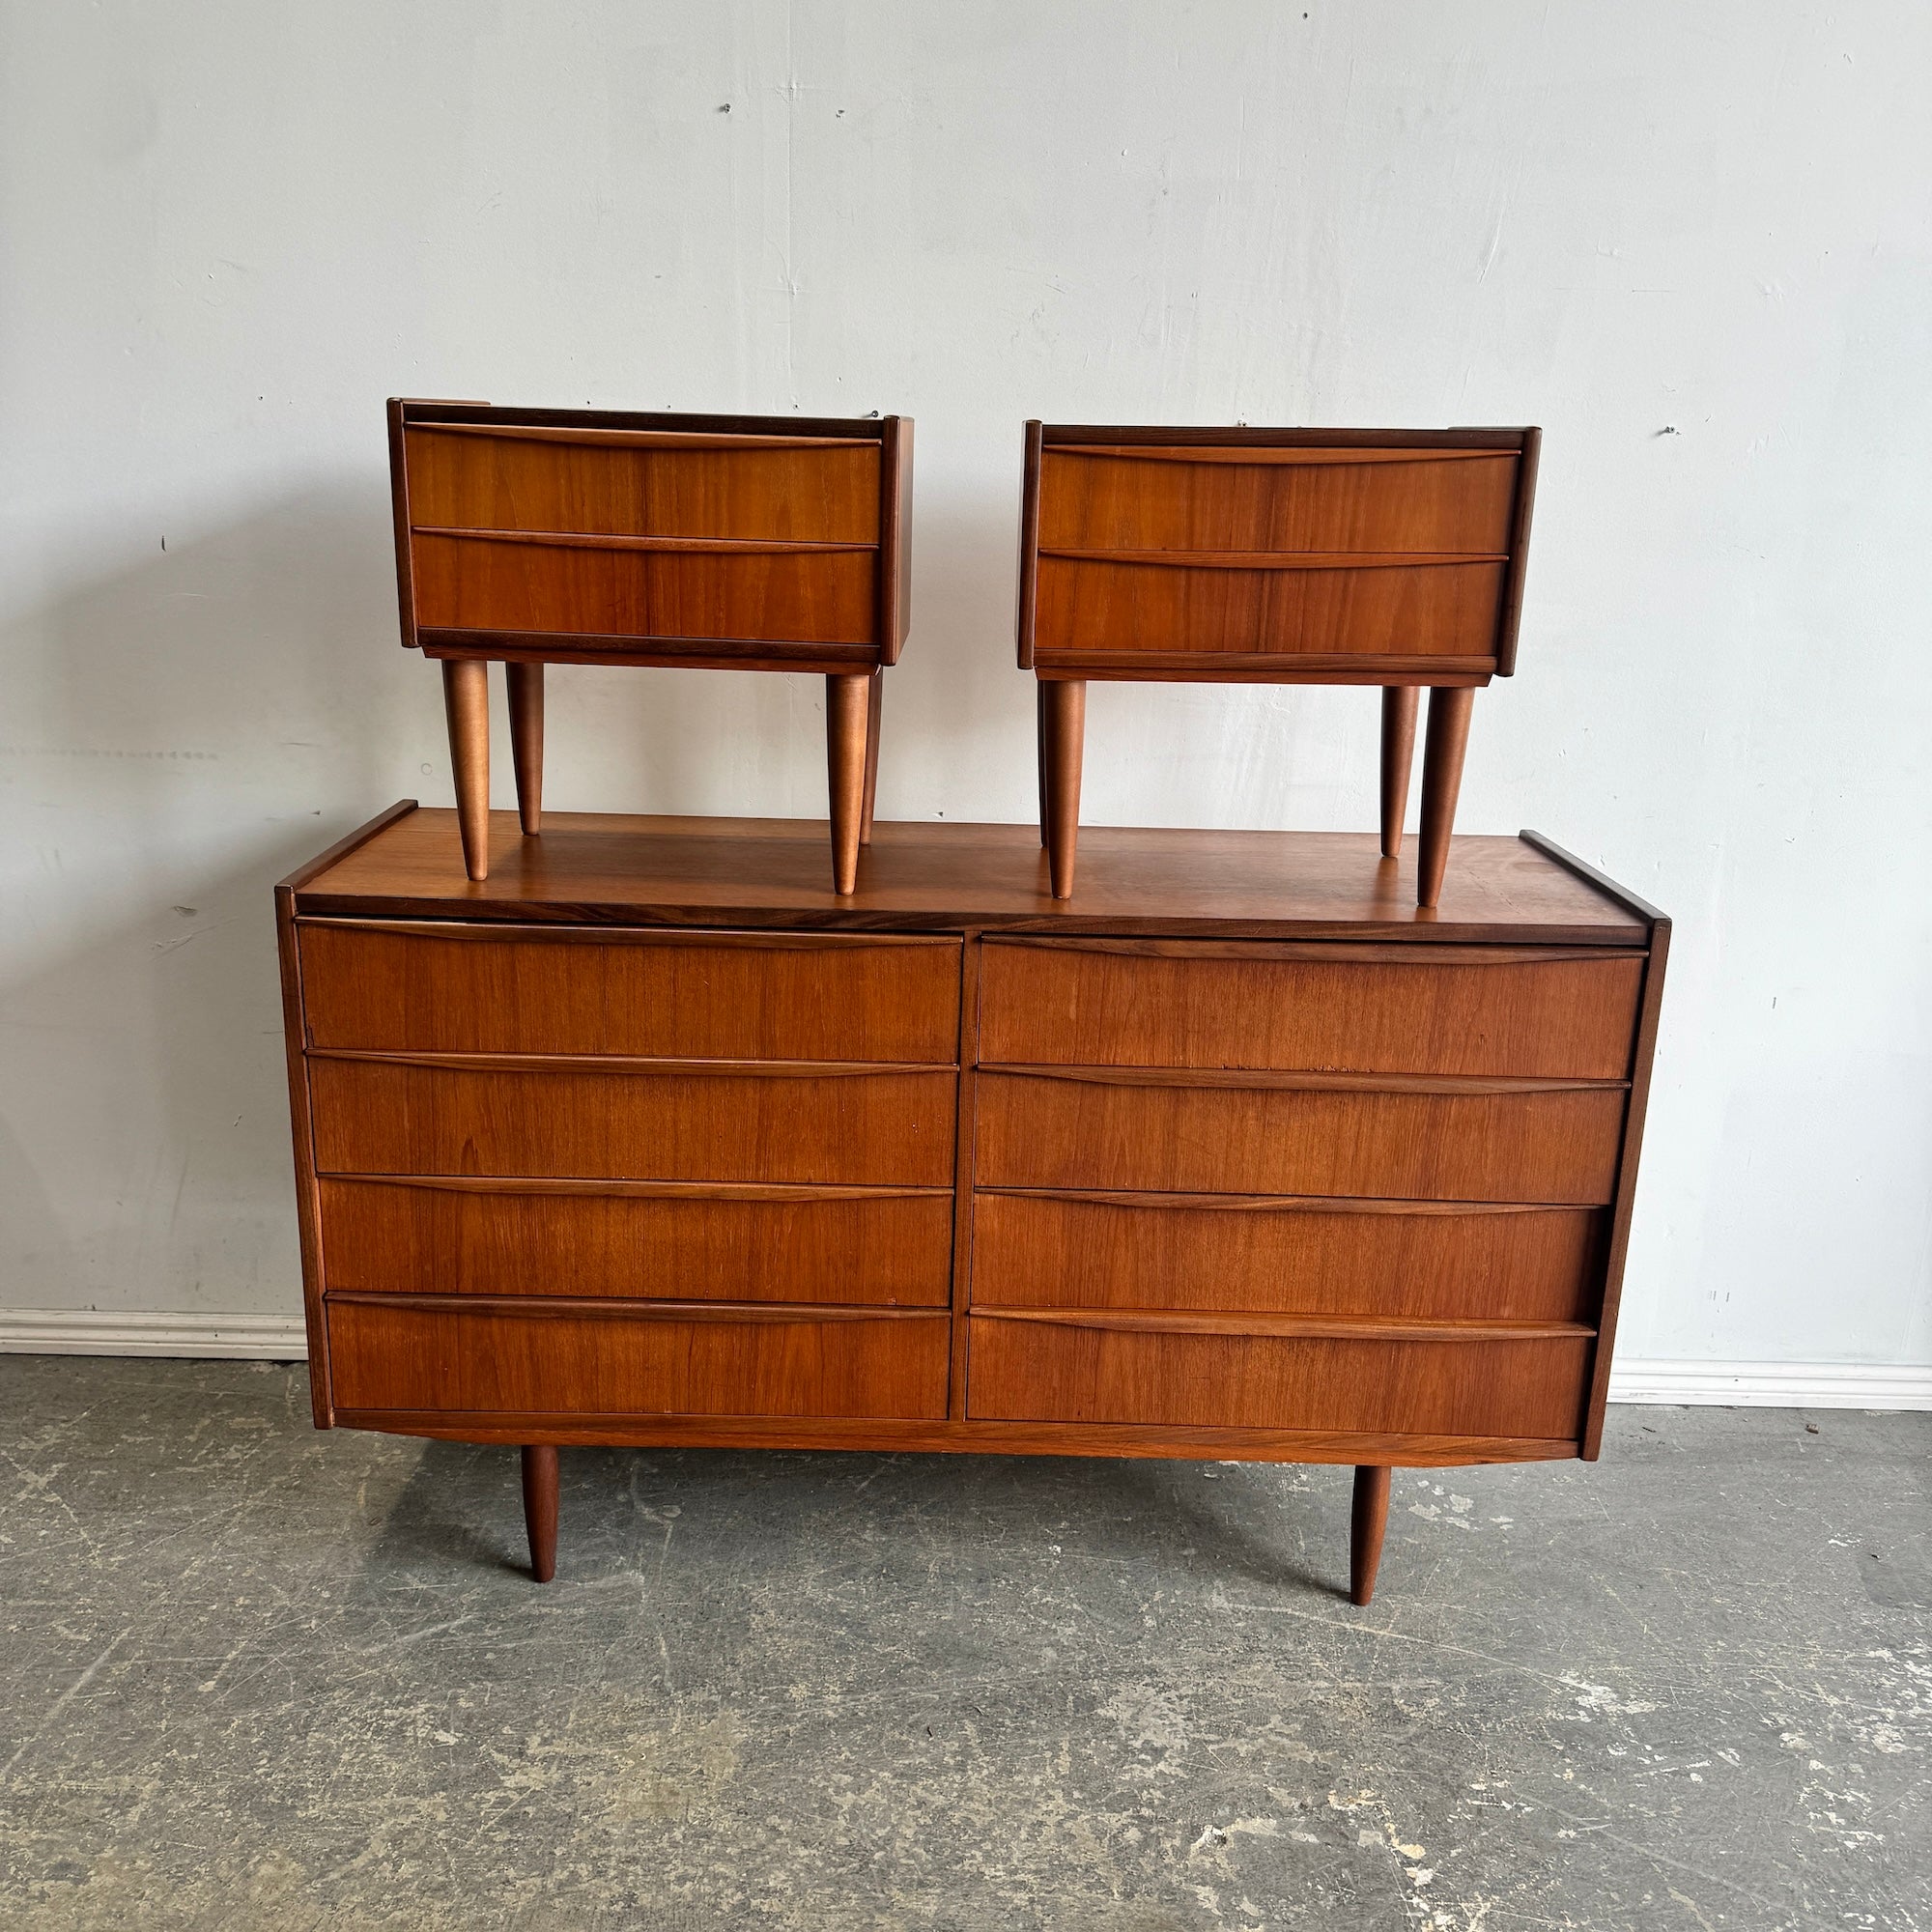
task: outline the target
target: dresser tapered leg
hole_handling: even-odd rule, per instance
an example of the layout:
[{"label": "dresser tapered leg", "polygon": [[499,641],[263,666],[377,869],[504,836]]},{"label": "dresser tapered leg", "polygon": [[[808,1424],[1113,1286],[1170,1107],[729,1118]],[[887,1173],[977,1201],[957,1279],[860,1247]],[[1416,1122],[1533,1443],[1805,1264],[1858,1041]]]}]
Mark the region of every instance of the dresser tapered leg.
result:
[{"label": "dresser tapered leg", "polygon": [[1437,904],[1448,858],[1475,694],[1471,687],[1437,687],[1431,692],[1425,748],[1418,870],[1418,905],[1433,908]]},{"label": "dresser tapered leg", "polygon": [[512,753],[522,833],[528,838],[540,835],[541,808],[543,777],[545,672],[542,664],[511,663],[506,665]]},{"label": "dresser tapered leg", "polygon": [[445,704],[459,824],[467,873],[473,880],[484,880],[488,872],[490,731],[489,726],[487,667],[483,661],[448,659],[442,663]]},{"label": "dresser tapered leg", "polygon": [[860,844],[868,846],[871,841],[874,817],[882,719],[883,672],[875,669],[867,678],[867,727],[864,795],[860,836]]},{"label": "dresser tapered leg", "polygon": [[1400,858],[1412,766],[1419,694],[1416,687],[1391,686],[1382,689],[1380,758],[1380,851],[1384,859]]},{"label": "dresser tapered leg", "polygon": [[1045,764],[1049,825],[1048,845],[1053,895],[1058,899],[1069,899],[1073,893],[1084,745],[1084,725],[1087,686],[1084,680],[1042,681]]},{"label": "dresser tapered leg", "polygon": [[835,892],[843,896],[855,891],[864,810],[869,675],[829,674],[827,711],[830,810]]},{"label": "dresser tapered leg", "polygon": [[554,1577],[559,1500],[558,1450],[553,1445],[532,1445],[521,1449],[522,1492],[533,1579],[546,1583]]},{"label": "dresser tapered leg", "polygon": [[1366,1606],[1372,1600],[1378,1569],[1389,1504],[1391,1470],[1386,1466],[1359,1465],[1355,1468],[1351,1519],[1350,1564],[1350,1601],[1357,1606]]}]

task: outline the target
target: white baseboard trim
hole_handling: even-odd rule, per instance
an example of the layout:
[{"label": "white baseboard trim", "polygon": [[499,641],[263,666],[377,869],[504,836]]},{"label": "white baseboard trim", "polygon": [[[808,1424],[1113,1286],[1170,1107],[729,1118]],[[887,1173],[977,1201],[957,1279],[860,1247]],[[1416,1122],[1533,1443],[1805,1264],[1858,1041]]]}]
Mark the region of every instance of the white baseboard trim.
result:
[{"label": "white baseboard trim", "polygon": [[[1624,1404],[1932,1410],[1932,1367],[1626,1359],[1613,1369],[1609,1399]],[[305,1325],[299,1317],[193,1313],[167,1314],[0,1309],[0,1353],[289,1360],[306,1359]]]},{"label": "white baseboard trim", "polygon": [[289,1360],[307,1358],[306,1327],[301,1317],[202,1313],[137,1313],[91,1311],[0,1309],[0,1353]]},{"label": "white baseboard trim", "polygon": [[1932,1410],[1932,1366],[1890,1366],[1842,1363],[1820,1364],[1625,1359],[1613,1364],[1608,1398],[1613,1403],[1661,1405]]}]

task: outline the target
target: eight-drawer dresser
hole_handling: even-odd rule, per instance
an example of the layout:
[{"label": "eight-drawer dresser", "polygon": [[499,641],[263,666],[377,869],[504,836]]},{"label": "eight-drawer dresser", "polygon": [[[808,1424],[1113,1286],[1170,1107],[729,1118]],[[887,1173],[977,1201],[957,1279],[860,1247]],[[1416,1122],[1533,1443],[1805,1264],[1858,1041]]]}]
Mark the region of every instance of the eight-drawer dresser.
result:
[{"label": "eight-drawer dresser", "polygon": [[399,805],[284,882],[277,896],[316,1422],[519,1446],[535,1572],[554,1566],[558,1444],[771,1446],[1290,1460],[1355,1464],[1353,1596],[1373,1590],[1392,1466],[1597,1456],[1669,927],[1662,915],[1537,836],[1460,838],[1439,906],[1418,908],[1412,867],[1380,857],[1373,836],[1089,829],[1077,895],[1058,901],[1033,827],[880,824],[852,895],[827,890],[820,824],[550,814],[539,839],[496,814],[487,881],[468,878],[454,813]]}]

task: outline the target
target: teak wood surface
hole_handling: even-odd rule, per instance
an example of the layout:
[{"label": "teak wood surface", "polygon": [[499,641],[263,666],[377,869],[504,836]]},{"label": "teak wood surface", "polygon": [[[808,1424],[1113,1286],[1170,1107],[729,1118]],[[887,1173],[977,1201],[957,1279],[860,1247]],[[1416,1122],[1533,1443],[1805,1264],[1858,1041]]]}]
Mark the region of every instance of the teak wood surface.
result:
[{"label": "teak wood surface", "polygon": [[488,661],[505,663],[522,834],[541,837],[545,664],[609,664],[825,673],[834,882],[848,894],[873,811],[881,721],[880,669],[895,662],[910,629],[910,418],[815,419],[539,410],[391,399],[388,430],[402,643],[442,661],[453,769],[469,877],[488,876]]},{"label": "teak wood surface", "polygon": [[1025,433],[1017,622],[1019,664],[1042,681],[1038,718],[1042,838],[1050,852],[1055,895],[1069,897],[1074,884],[1087,679],[1351,684],[1382,686],[1381,851],[1401,853],[1420,689],[1431,688],[1416,886],[1419,904],[1435,906],[1442,889],[1475,687],[1514,671],[1541,433],[1537,428],[1432,431],[1069,426],[1030,422]]},{"label": "teak wood surface", "polygon": [[1078,895],[1058,901],[1032,828],[881,824],[857,893],[830,893],[809,824],[554,815],[534,841],[499,813],[492,877],[468,878],[455,814],[400,805],[277,888],[316,1421],[524,1447],[535,1567],[554,1561],[556,1482],[541,1452],[573,1442],[922,1449],[1349,1462],[1360,1471],[1353,1591],[1372,1589],[1387,1467],[1596,1454],[1669,929],[1661,915],[1539,838],[1461,839],[1440,906],[1423,909],[1373,838],[1094,830]]}]

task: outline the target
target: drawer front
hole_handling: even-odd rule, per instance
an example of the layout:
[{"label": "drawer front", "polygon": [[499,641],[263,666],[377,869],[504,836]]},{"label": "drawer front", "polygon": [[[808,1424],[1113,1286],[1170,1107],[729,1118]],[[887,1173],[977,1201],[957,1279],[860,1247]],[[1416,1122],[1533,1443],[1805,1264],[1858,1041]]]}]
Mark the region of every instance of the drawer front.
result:
[{"label": "drawer front", "polygon": [[1297,452],[1293,461],[1236,461],[1218,449],[1210,458],[1185,449],[1105,456],[1044,450],[1039,486],[1039,545],[1043,549],[1350,554],[1499,554],[1509,548],[1519,460],[1515,451],[1461,452],[1365,452],[1344,449]]},{"label": "drawer front", "polygon": [[596,1415],[641,1414],[936,1418],[946,1414],[950,1323],[943,1315],[868,1316],[786,1311],[776,1318],[681,1317],[665,1311],[604,1316],[562,1312],[543,1305],[455,1311],[331,1300],[327,1303],[333,1400],[342,1409],[465,1411]]},{"label": "drawer front", "polygon": [[329,1290],[494,1295],[541,1295],[945,1306],[950,1297],[952,1205],[952,1193],[905,1194],[748,1188],[739,1193],[680,1192],[664,1182],[654,1192],[623,1191],[620,1183],[522,1183],[325,1179],[320,1184],[324,1280]]},{"label": "drawer front", "polygon": [[952,1179],[956,1075],[946,1071],[782,1075],[755,1072],[523,1070],[489,1063],[426,1064],[310,1055],[309,1064],[317,1168],[324,1173],[709,1180],[947,1186]]},{"label": "drawer front", "polygon": [[1232,1196],[1116,1197],[981,1193],[975,1195],[972,1300],[975,1306],[1212,1310],[1397,1317],[1595,1322],[1599,1299],[1599,1209],[1500,1208],[1395,1201],[1286,1201]]},{"label": "drawer front", "polygon": [[960,944],[955,940],[844,941],[810,935],[543,934],[530,928],[320,922],[298,925],[308,1043],[321,1048],[437,1052],[578,1054],[687,1058],[865,1061],[952,1064],[957,1055]]},{"label": "drawer front", "polygon": [[1644,962],[1640,955],[1594,956],[1574,952],[1442,947],[1393,949],[1114,941],[1040,943],[988,939],[981,957],[980,1058],[991,1063],[1263,1068],[1618,1079],[1628,1074]]},{"label": "drawer front", "polygon": [[411,523],[419,529],[475,528],[674,538],[875,544],[880,519],[880,445],[831,440],[783,446],[740,440],[630,440],[533,437],[417,424],[405,431]]},{"label": "drawer front", "polygon": [[1036,577],[1035,649],[1074,667],[1082,653],[1112,657],[1137,652],[1421,657],[1485,661],[1493,659],[1506,565],[1499,561],[1392,567],[1295,569],[1188,568],[1041,555]]},{"label": "drawer front", "polygon": [[703,552],[594,547],[594,540],[558,545],[477,535],[417,533],[412,543],[415,619],[422,628],[565,635],[576,646],[624,648],[637,639],[760,640],[867,646],[877,641],[877,557],[871,548],[799,552]]},{"label": "drawer front", "polygon": [[1576,1439],[1579,1430],[1592,1343],[1588,1335],[1520,1340],[1363,1340],[1105,1328],[976,1316],[971,1321],[967,1412],[972,1419],[1130,1424]]},{"label": "drawer front", "polygon": [[1453,1094],[1396,1090],[1120,1084],[1119,1079],[1001,1073],[980,1076],[977,1176],[980,1185],[1214,1193],[1348,1195],[1394,1198],[1604,1205],[1612,1198],[1626,1094],[1617,1087]]}]

